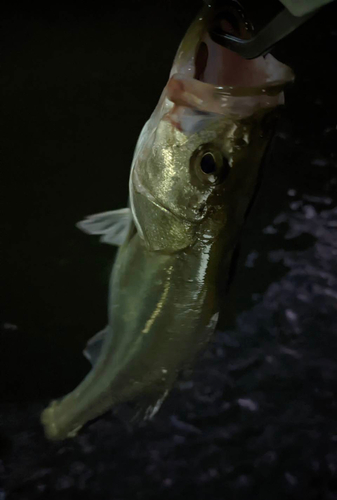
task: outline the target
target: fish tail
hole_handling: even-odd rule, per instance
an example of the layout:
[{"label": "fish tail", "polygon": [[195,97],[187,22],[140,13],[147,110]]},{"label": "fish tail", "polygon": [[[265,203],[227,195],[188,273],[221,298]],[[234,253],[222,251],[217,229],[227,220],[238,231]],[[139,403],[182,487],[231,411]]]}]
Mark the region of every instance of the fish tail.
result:
[{"label": "fish tail", "polygon": [[88,420],[92,420],[101,415],[106,411],[113,406],[112,389],[109,385],[99,384],[97,375],[94,368],[77,388],[62,399],[53,401],[41,414],[41,419],[46,437],[51,440],[61,440],[74,437]]},{"label": "fish tail", "polygon": [[58,440],[63,439],[69,437],[74,437],[78,431],[82,427],[74,428],[71,430],[66,431],[60,427],[58,418],[57,414],[60,410],[60,402],[54,401],[41,413],[41,421],[44,427],[45,434],[48,439],[53,440]]},{"label": "fish tail", "polygon": [[[112,408],[117,402],[108,397],[105,390],[99,393],[91,391],[92,397],[81,388],[81,385],[62,399],[53,401],[41,414],[41,421],[44,427],[45,434],[48,439],[54,441],[62,440],[75,437],[79,431],[87,422],[96,418]],[[134,425],[144,420],[151,420],[158,411],[167,395],[170,390],[166,389],[161,392],[157,391],[153,393],[144,394],[132,403],[128,398],[121,398],[117,403],[128,403],[123,406],[118,405],[117,416],[122,417],[123,421],[127,421]],[[109,391],[112,395],[112,386]],[[85,396],[81,398],[81,392]]]}]

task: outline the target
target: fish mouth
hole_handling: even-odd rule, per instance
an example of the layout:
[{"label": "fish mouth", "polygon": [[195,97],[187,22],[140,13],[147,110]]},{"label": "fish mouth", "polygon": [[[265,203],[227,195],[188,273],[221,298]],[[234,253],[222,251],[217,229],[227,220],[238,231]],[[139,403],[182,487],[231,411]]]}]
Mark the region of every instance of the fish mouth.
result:
[{"label": "fish mouth", "polygon": [[221,12],[217,12],[213,7],[209,6],[204,7],[186,34],[179,48],[172,68],[167,86],[167,98],[177,106],[193,108],[199,111],[220,114],[231,114],[246,116],[261,108],[271,108],[283,103],[283,90],[285,85],[293,81],[294,77],[292,70],[269,54],[252,60],[248,60],[213,41],[208,34],[209,26],[216,20],[224,31],[244,39],[251,38],[253,31],[253,26],[243,14],[243,10],[237,2],[229,1]]},{"label": "fish mouth", "polygon": [[[247,60],[211,40],[208,31],[215,17],[221,22],[224,29],[236,36],[247,37],[251,36],[251,25],[247,26],[237,10],[237,2],[226,1],[229,5],[221,15],[211,6],[204,7],[189,28],[181,43],[174,60],[168,82],[153,113],[144,128],[136,148],[130,181],[130,192],[137,192],[183,221],[190,224],[198,224],[210,214],[208,208],[199,213],[194,206],[180,203],[178,211],[173,183],[168,194],[168,186],[164,195],[155,186],[162,183],[165,176],[171,175],[166,168],[160,168],[148,175],[152,165],[147,163],[147,158],[163,150],[162,144],[186,145],[184,149],[189,150],[188,136],[196,135],[195,141],[191,140],[191,145],[217,135],[216,127],[220,121],[222,134],[234,156],[235,134],[241,119],[246,119],[258,113],[258,125],[266,113],[284,103],[283,88],[295,78],[291,69],[270,55],[252,60]],[[134,216],[138,231],[142,235],[142,223]],[[204,201],[208,207],[208,195],[210,191],[204,192]],[[174,158],[175,150],[169,146],[170,151]],[[136,212],[130,195],[133,214]],[[243,139],[245,145],[250,141]]]}]

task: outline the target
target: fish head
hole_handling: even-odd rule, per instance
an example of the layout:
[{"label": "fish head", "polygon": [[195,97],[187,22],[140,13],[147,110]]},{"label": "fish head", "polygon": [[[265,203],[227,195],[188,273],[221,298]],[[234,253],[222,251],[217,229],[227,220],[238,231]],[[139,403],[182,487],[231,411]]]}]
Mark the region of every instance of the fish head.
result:
[{"label": "fish head", "polygon": [[260,164],[269,136],[271,117],[276,109],[284,102],[283,87],[293,79],[292,70],[269,55],[249,61],[212,41],[206,30],[213,15],[212,7],[206,6],[189,29],[180,46],[174,61],[168,82],[154,112],[142,131],[135,151],[130,180],[130,195],[132,212],[138,232],[149,249],[168,252],[174,252],[188,247],[199,241],[212,242],[226,231],[228,240],[235,240],[236,229],[241,224],[254,193]]}]

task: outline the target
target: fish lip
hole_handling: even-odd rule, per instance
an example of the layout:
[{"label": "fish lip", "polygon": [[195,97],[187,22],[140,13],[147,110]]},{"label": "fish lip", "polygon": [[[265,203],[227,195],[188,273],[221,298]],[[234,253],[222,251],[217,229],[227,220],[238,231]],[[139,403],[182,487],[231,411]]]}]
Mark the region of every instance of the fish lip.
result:
[{"label": "fish lip", "polygon": [[279,94],[283,90],[285,85],[292,82],[294,78],[294,76],[289,80],[276,80],[267,84],[258,86],[250,86],[252,87],[244,86],[214,86],[214,91],[215,95],[225,96],[232,97],[244,97],[267,96],[273,96]]},{"label": "fish lip", "polygon": [[212,89],[213,95],[216,97],[221,96],[234,98],[245,97],[272,96],[276,96],[281,93],[286,85],[293,83],[295,76],[291,69],[287,67],[289,70],[288,77],[283,79],[279,79],[259,85],[253,86],[242,86],[226,85],[220,86],[198,80],[194,78],[187,76],[182,72],[177,72],[171,75],[171,78],[177,81],[193,82],[194,84],[206,89],[207,88]]},{"label": "fish lip", "polygon": [[208,114],[212,112],[216,114],[224,114],[221,105],[215,109],[210,102],[226,102],[232,105],[241,101],[249,103],[260,102],[262,107],[270,107],[271,102],[275,107],[275,99],[279,100],[283,93],[285,86],[293,82],[293,79],[285,80],[280,79],[264,84],[249,87],[245,86],[233,86],[227,85],[219,86],[204,82],[198,80],[187,76],[182,73],[177,72],[172,74],[166,86],[167,97],[172,103],[182,107],[188,107]]}]

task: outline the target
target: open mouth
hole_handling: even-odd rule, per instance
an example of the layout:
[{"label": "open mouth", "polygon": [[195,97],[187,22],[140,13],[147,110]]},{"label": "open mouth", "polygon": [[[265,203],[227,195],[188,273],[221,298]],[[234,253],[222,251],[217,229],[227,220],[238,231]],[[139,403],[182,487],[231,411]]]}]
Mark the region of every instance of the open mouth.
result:
[{"label": "open mouth", "polygon": [[251,37],[253,32],[253,26],[231,5],[220,13],[214,15],[211,8],[206,7],[187,33],[179,49],[172,69],[167,87],[167,98],[177,106],[183,106],[210,113],[248,115],[260,108],[274,107],[283,103],[283,89],[285,85],[293,80],[293,73],[289,67],[281,63],[269,54],[252,60],[247,60],[213,41],[208,34],[208,25],[216,19],[223,31],[245,39]]}]

